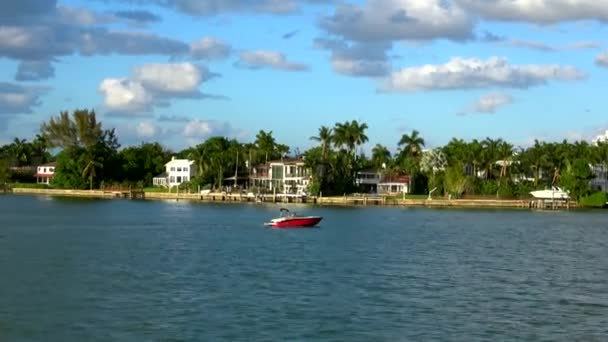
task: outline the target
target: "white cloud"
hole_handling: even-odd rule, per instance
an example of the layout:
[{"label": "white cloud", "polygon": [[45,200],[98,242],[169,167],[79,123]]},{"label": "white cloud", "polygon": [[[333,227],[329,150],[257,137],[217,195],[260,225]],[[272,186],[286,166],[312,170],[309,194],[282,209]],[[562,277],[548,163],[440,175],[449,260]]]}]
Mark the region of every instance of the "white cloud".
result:
[{"label": "white cloud", "polygon": [[191,121],[187,123],[184,127],[183,133],[185,137],[190,138],[202,138],[210,136],[213,131],[212,125],[211,125],[210,121],[204,121],[197,119]]},{"label": "white cloud", "polygon": [[603,0],[490,0],[456,0],[456,2],[468,10],[476,13],[486,19],[508,21],[522,21],[541,24],[551,24],[566,21],[593,20],[608,21],[608,2]]},{"label": "white cloud", "polygon": [[140,4],[153,4],[175,8],[180,11],[189,15],[196,16],[209,16],[227,13],[256,13],[285,14],[292,13],[300,9],[302,4],[321,4],[334,2],[334,0],[114,0],[117,1],[123,1],[132,2]]},{"label": "white cloud", "polygon": [[141,138],[148,139],[152,138],[156,136],[160,130],[160,128],[153,123],[149,121],[141,121],[136,128],[137,136]]},{"label": "white cloud", "polygon": [[243,136],[243,132],[239,130],[235,130],[228,122],[223,122],[212,120],[193,119],[185,124],[181,133],[182,137],[186,138],[187,144],[191,146],[200,143],[200,142],[213,136],[220,136],[232,138],[238,138]]},{"label": "white cloud", "polygon": [[595,58],[595,62],[598,66],[607,67],[608,67],[608,50],[607,52],[600,54]]},{"label": "white cloud", "polygon": [[346,4],[338,6],[333,15],[322,19],[321,26],[330,33],[355,41],[388,41],[411,40],[425,40],[443,38],[455,40],[465,40],[473,37],[473,29],[474,23],[471,17],[458,6],[443,0],[367,0],[364,5]]},{"label": "white cloud", "polygon": [[478,100],[463,111],[458,114],[463,115],[471,112],[484,113],[495,113],[499,108],[508,105],[514,102],[512,96],[500,93],[491,93],[480,97]]},{"label": "white cloud", "polygon": [[269,68],[273,69],[289,71],[304,71],[308,70],[308,66],[298,63],[288,61],[285,55],[279,52],[262,50],[258,50],[256,51],[245,51],[240,54],[240,58],[236,63],[236,65],[246,68],[253,69]]},{"label": "white cloud", "polygon": [[155,90],[160,92],[171,93],[191,93],[195,91],[202,82],[207,71],[196,65],[189,63],[180,63],[176,64],[147,64],[135,67],[133,73],[133,79],[141,84],[147,89]]},{"label": "white cloud", "polygon": [[172,98],[223,98],[219,96],[200,93],[199,88],[202,83],[215,75],[209,72],[206,68],[189,63],[179,63],[175,64],[148,64],[134,67],[132,78],[108,78],[103,80],[98,88],[104,97],[104,103],[108,110],[115,114],[128,114],[148,112],[155,106],[168,106]]},{"label": "white cloud", "polygon": [[202,60],[221,59],[228,57],[232,51],[231,46],[217,39],[210,37],[204,37],[190,45],[190,54],[193,58]]},{"label": "white cloud", "polygon": [[127,111],[136,112],[149,110],[153,103],[154,99],[146,90],[141,83],[125,79],[119,79],[110,78],[102,80],[98,90],[104,95],[104,104],[109,110],[116,111]]},{"label": "white cloud", "polygon": [[493,57],[486,60],[474,59],[467,59],[456,57],[450,60],[445,64],[405,68],[391,74],[383,83],[380,88],[385,91],[413,92],[427,90],[469,89],[491,87],[526,88],[545,84],[552,80],[559,80],[570,81],[583,79],[587,76],[581,71],[572,66],[550,65],[511,65],[506,58]]}]

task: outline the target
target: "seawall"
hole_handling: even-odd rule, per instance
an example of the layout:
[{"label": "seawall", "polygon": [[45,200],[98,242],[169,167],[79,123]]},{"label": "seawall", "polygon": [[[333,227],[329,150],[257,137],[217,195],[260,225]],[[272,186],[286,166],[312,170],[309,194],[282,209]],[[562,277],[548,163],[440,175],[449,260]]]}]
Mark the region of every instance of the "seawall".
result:
[{"label": "seawall", "polygon": [[15,188],[11,192],[18,194],[74,197],[89,198],[127,198],[153,200],[180,200],[206,202],[234,202],[289,203],[304,203],[321,205],[344,206],[396,206],[400,207],[469,208],[504,208],[527,209],[539,208],[544,209],[569,209],[579,207],[574,203],[543,203],[533,200],[468,199],[445,199],[441,198],[435,199],[389,199],[382,197],[348,196],[340,197],[312,197],[308,198],[292,197],[285,197],[269,195],[262,197],[250,197],[239,194],[211,193],[205,195],[197,194],[132,191],[74,190],[46,189]]}]

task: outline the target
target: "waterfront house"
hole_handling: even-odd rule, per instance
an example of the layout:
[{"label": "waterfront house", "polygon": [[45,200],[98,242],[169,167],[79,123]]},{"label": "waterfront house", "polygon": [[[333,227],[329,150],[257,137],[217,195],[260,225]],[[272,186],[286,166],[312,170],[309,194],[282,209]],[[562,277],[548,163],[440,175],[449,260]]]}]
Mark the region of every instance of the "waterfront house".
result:
[{"label": "waterfront house", "polygon": [[36,170],[36,174],[34,176],[36,179],[36,183],[39,184],[44,184],[48,185],[51,181],[55,174],[55,170],[56,164],[55,162],[51,162],[53,163],[49,163],[37,166]]},{"label": "waterfront house", "polygon": [[383,177],[378,184],[378,193],[387,195],[406,194],[410,193],[411,189],[411,177],[408,175],[388,175]]},{"label": "waterfront house", "polygon": [[608,192],[608,169],[605,165],[599,164],[594,165],[590,165],[591,170],[594,177],[590,182],[590,186],[593,190],[600,191]]},{"label": "waterfront house", "polygon": [[355,183],[360,190],[365,193],[378,193],[378,185],[381,180],[381,171],[374,169],[368,169],[357,172],[355,180]]},{"label": "waterfront house", "polygon": [[260,165],[252,168],[250,175],[250,185],[272,192],[292,194],[304,194],[311,180],[311,174],[309,169],[305,165],[304,160],[300,159],[286,159],[278,161],[272,161],[266,164]]},{"label": "waterfront house", "polygon": [[177,159],[173,156],[171,160],[165,164],[165,171],[164,173],[153,178],[153,184],[156,186],[173,187],[189,181],[196,176],[196,169],[194,160],[182,159]]}]

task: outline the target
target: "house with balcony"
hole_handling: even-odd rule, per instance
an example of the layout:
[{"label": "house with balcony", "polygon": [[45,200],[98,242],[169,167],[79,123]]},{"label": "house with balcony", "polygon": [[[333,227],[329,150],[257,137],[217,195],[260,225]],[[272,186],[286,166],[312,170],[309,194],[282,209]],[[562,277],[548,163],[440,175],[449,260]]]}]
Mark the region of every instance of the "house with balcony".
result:
[{"label": "house with balcony", "polygon": [[278,161],[274,161],[254,167],[250,173],[250,184],[255,187],[271,192],[302,195],[310,183],[311,179],[311,172],[305,165],[304,160],[298,159],[286,159]]},{"label": "house with balcony", "polygon": [[194,160],[182,159],[177,159],[172,156],[172,160],[165,164],[165,171],[164,173],[153,178],[153,185],[156,186],[173,187],[189,181],[196,176],[196,168]]},{"label": "house with balcony", "polygon": [[37,166],[35,175],[34,176],[36,179],[36,183],[39,184],[44,184],[49,185],[55,174],[56,162],[51,162],[53,163],[49,163]]},{"label": "house with balcony", "polygon": [[362,193],[378,193],[378,185],[381,180],[381,171],[374,169],[368,169],[357,172],[355,180],[355,183]]}]

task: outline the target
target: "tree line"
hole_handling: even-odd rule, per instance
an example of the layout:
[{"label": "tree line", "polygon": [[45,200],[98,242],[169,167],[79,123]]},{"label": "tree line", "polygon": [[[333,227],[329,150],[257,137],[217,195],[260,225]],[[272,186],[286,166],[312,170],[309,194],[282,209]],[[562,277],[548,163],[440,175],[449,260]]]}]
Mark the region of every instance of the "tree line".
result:
[{"label": "tree line", "polygon": [[146,143],[121,149],[114,129],[104,129],[93,111],[79,109],[71,113],[63,112],[42,124],[40,132],[30,141],[16,138],[13,142],[0,147],[0,182],[23,181],[23,176],[17,171],[22,167],[56,161],[55,177],[52,182],[53,187],[83,189],[120,184],[124,185],[151,186],[153,177],[164,172],[164,164],[173,156],[194,160],[198,176],[183,186],[220,188],[225,178],[233,176],[246,176],[252,167],[289,156],[303,158],[313,177],[309,192],[316,194],[339,195],[358,192],[355,180],[358,171],[372,169],[384,175],[409,175],[412,180],[412,193],[424,194],[434,189],[434,194],[450,195],[457,198],[467,196],[509,198],[528,197],[530,191],[556,185],[568,189],[574,198],[583,198],[595,193],[589,182],[595,177],[593,170],[605,172],[608,167],[608,143],[593,145],[584,141],[538,142],[527,148],[516,147],[503,139],[465,140],[454,138],[444,146],[425,150],[425,140],[417,130],[402,135],[396,145],[396,153],[391,153],[388,147],[376,143],[369,156],[359,150],[361,146],[369,141],[366,123],[355,120],[336,123],[333,127],[323,126],[310,139],[318,145],[302,153],[276,141],[271,131],[260,130],[253,142],[243,143],[233,139],[216,136],[181,151],[171,151],[158,143]]}]

